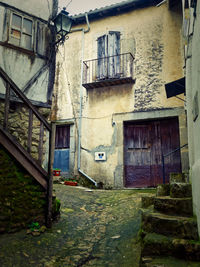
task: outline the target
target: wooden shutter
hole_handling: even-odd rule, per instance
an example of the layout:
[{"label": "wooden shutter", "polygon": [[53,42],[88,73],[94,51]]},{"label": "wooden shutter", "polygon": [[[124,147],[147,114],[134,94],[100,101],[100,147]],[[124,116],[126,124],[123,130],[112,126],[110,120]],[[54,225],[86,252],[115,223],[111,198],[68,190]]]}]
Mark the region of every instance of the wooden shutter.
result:
[{"label": "wooden shutter", "polygon": [[37,23],[37,31],[36,46],[36,50],[39,55],[41,55],[45,56],[47,52],[47,49],[49,44],[52,40],[50,29],[48,28],[46,24],[39,21]]},{"label": "wooden shutter", "polygon": [[3,32],[2,33],[2,38],[1,36],[0,41],[4,42],[8,42],[9,38],[9,34],[10,20],[11,13],[9,9],[5,9],[4,16],[3,29],[2,27]]},{"label": "wooden shutter", "polygon": [[98,59],[97,74],[98,79],[105,79],[107,76],[107,69],[106,58],[105,58],[107,55],[107,39],[105,34],[97,39],[97,55]]},{"label": "wooden shutter", "polygon": [[120,56],[116,56],[116,55],[120,55],[120,32],[110,31],[108,37],[108,54],[109,58],[108,63],[108,74],[109,78],[114,78],[119,76],[120,74]]}]

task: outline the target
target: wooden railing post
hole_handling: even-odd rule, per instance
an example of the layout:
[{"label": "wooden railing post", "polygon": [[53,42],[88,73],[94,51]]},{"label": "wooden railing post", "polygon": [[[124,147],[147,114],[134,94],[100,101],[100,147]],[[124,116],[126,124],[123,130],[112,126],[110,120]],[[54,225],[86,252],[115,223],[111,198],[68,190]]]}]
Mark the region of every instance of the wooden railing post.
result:
[{"label": "wooden railing post", "polygon": [[9,112],[10,100],[10,85],[8,82],[6,85],[6,93],[5,100],[5,104],[4,113],[5,111],[4,116],[4,122],[3,127],[6,131],[8,128],[8,116]]},{"label": "wooden railing post", "polygon": [[33,112],[30,108],[29,110],[29,123],[28,134],[27,149],[28,153],[31,153],[32,139],[33,122]]},{"label": "wooden railing post", "polygon": [[39,143],[39,154],[38,159],[40,163],[41,164],[42,164],[43,150],[43,145],[44,131],[44,126],[43,122],[40,122],[40,128]]},{"label": "wooden railing post", "polygon": [[53,167],[54,157],[55,141],[55,137],[56,127],[55,123],[52,123],[51,125],[51,129],[49,139],[49,155],[48,168],[48,172],[49,176],[48,183],[47,198],[48,204],[47,215],[46,226],[50,228],[52,224],[52,200],[53,182]]}]

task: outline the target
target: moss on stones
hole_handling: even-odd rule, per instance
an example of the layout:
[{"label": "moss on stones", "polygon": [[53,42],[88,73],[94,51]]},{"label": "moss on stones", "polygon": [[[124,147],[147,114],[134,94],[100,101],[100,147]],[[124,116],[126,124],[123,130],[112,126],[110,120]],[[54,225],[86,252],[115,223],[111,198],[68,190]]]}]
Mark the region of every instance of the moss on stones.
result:
[{"label": "moss on stones", "polygon": [[12,232],[25,227],[32,221],[38,221],[43,224],[45,220],[46,198],[45,192],[41,186],[34,180],[32,176],[28,174],[24,168],[13,158],[8,153],[1,145],[0,148],[0,215],[0,232]]}]

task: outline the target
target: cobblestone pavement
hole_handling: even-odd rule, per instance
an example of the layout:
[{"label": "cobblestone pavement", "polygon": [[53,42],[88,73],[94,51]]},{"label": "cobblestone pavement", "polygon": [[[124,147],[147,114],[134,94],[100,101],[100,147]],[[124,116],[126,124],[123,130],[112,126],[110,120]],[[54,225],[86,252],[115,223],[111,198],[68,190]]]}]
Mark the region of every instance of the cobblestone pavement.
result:
[{"label": "cobblestone pavement", "polygon": [[78,267],[82,266],[107,267],[139,267],[140,247],[137,241],[137,235],[140,225],[140,204],[141,196],[148,194],[138,190],[93,190],[56,184],[54,187],[57,196],[61,201],[61,217],[58,222],[54,223],[52,228],[39,236],[27,235],[25,230],[19,232],[14,234],[5,234],[0,237],[0,267],[24,267],[29,266],[48,267],[61,266]]}]

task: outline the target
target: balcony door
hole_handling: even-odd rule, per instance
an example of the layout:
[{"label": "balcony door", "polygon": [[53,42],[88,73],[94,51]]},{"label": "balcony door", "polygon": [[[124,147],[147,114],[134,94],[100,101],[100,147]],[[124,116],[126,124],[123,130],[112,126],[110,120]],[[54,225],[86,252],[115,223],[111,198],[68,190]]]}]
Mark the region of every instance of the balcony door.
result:
[{"label": "balcony door", "polygon": [[97,79],[103,80],[104,79],[120,78],[120,32],[111,31],[107,34],[109,35],[104,35],[98,38],[97,41],[97,54],[98,52],[97,58],[98,56],[97,65]]}]

